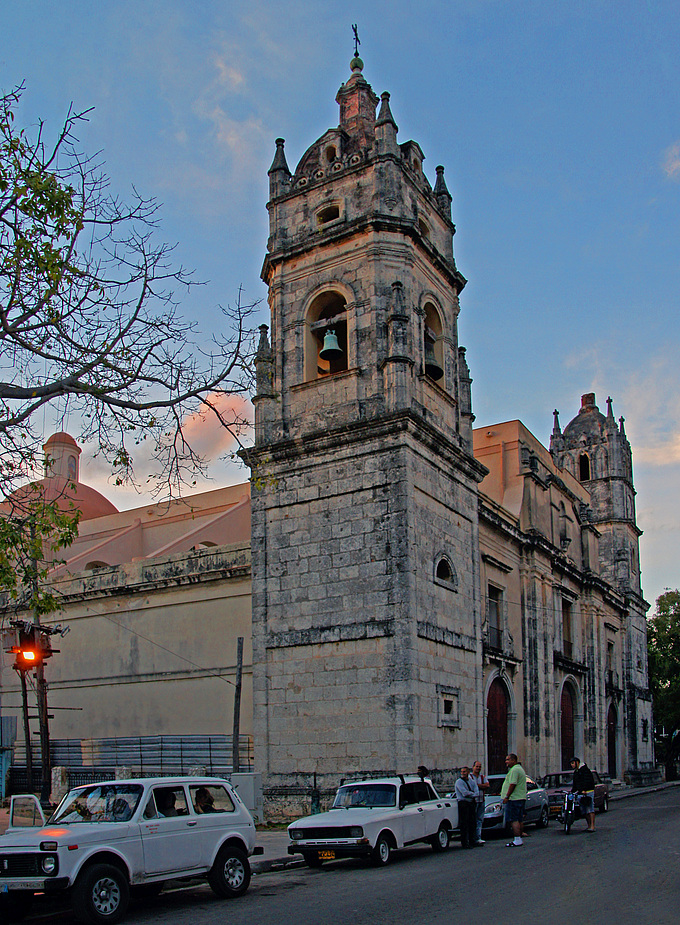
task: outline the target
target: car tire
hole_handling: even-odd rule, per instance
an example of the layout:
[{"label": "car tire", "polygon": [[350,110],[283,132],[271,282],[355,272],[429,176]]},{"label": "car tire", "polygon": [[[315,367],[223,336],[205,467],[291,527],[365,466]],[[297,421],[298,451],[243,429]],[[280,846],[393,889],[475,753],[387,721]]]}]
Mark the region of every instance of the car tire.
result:
[{"label": "car tire", "polygon": [[228,845],[221,848],[208,875],[208,883],[215,894],[221,898],[233,898],[243,895],[247,890],[249,886],[251,875],[250,865],[246,853],[239,848]]},{"label": "car tire", "polygon": [[549,812],[548,807],[544,805],[542,808],[540,816],[536,824],[538,828],[546,828],[549,823]]},{"label": "car tire", "polygon": [[608,796],[606,795],[605,794],[603,802],[599,810],[600,813],[606,813],[608,810]]},{"label": "car tire", "polygon": [[384,833],[379,836],[373,849],[372,850],[372,860],[375,865],[383,867],[389,864],[391,857],[391,846],[387,837]]},{"label": "car tire", "polygon": [[448,850],[450,838],[450,831],[446,826],[442,824],[435,835],[431,836],[429,840],[432,848],[435,853],[439,853]]},{"label": "car tire", "polygon": [[128,907],[130,891],[126,875],[118,868],[109,864],[93,864],[80,872],[73,888],[72,905],[75,916],[82,922],[92,925],[112,925],[122,919]]},{"label": "car tire", "polygon": [[322,867],[323,862],[319,856],[317,852],[303,852],[303,858],[305,862],[308,867],[314,869],[318,869]]},{"label": "car tire", "polygon": [[0,895],[0,920],[9,924],[22,921],[29,913],[33,903],[34,895],[32,891],[12,891],[8,893]]}]

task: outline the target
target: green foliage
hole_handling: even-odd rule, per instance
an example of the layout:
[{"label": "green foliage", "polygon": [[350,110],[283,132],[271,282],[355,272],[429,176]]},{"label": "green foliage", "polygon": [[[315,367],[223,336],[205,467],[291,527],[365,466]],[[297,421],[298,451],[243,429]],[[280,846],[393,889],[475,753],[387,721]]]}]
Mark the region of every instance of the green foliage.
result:
[{"label": "green foliage", "polygon": [[54,141],[48,145],[43,124],[32,133],[15,125],[15,113],[23,88],[0,96],[0,492],[7,497],[16,486],[33,477],[40,466],[46,408],[54,409],[53,417],[68,414],[71,427],[78,426],[80,441],[91,440],[109,464],[118,484],[134,477],[133,448],[149,441],[157,470],[152,475],[160,491],[179,492],[183,483],[205,468],[205,460],[193,450],[184,424],[191,416],[212,414],[216,426],[228,428],[236,439],[249,427],[240,402],[228,400],[233,396],[249,397],[252,381],[253,336],[245,322],[256,306],[238,303],[223,310],[224,321],[219,333],[205,336],[179,314],[175,290],[188,294],[193,283],[187,271],[173,264],[172,247],[156,240],[158,204],[133,192],[129,205],[111,192],[100,162],[81,153],[74,132],[88,114],[69,112]]},{"label": "green foliage", "polygon": [[[59,499],[47,501],[39,487],[25,491],[22,498],[10,505],[6,505],[5,516],[0,517],[0,589],[17,609],[29,611],[40,616],[59,610],[60,602],[48,580],[50,568],[60,561],[55,554],[71,545],[77,536],[80,513],[71,505],[59,504]],[[7,598],[3,610],[10,609]]]},{"label": "green foliage", "polygon": [[668,778],[674,778],[674,764],[680,756],[680,590],[667,591],[656,599],[656,613],[648,620],[648,645],[650,685],[654,698],[657,756],[666,766]]}]

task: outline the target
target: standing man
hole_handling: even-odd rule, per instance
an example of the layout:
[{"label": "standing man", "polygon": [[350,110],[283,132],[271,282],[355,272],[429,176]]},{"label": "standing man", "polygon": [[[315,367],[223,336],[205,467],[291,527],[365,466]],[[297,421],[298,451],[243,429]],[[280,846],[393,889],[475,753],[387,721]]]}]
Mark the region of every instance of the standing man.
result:
[{"label": "standing man", "polygon": [[461,847],[466,848],[473,848],[475,844],[476,818],[476,798],[479,792],[474,778],[470,778],[470,768],[464,765],[461,769],[461,775],[454,785],[458,808],[459,826],[461,837]]},{"label": "standing man", "polygon": [[585,763],[581,764],[580,759],[573,757],[570,762],[571,767],[573,771],[573,780],[572,793],[579,795],[579,803],[582,813],[586,816],[587,824],[587,832],[595,832],[595,812],[594,797],[595,783],[593,775],[591,771]]},{"label": "standing man", "polygon": [[488,779],[483,775],[481,762],[475,761],[472,767],[472,777],[476,783],[479,791],[475,804],[476,818],[476,831],[475,846],[482,846],[486,843],[482,839],[482,832],[485,810],[485,800],[486,792],[490,786]]},{"label": "standing man", "polygon": [[521,825],[523,817],[527,791],[526,774],[523,768],[518,761],[517,754],[509,753],[505,760],[508,770],[501,789],[501,796],[506,808],[505,813],[506,824],[510,824],[514,838],[506,846],[515,847],[524,845],[521,836]]}]

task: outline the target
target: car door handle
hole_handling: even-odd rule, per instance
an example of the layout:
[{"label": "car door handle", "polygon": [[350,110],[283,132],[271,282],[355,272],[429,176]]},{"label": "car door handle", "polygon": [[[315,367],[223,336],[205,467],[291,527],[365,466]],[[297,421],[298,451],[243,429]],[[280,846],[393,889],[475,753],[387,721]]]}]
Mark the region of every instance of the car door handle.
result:
[{"label": "car door handle", "polygon": [[188,821],[187,824],[187,826],[192,827],[197,825],[197,821]]}]

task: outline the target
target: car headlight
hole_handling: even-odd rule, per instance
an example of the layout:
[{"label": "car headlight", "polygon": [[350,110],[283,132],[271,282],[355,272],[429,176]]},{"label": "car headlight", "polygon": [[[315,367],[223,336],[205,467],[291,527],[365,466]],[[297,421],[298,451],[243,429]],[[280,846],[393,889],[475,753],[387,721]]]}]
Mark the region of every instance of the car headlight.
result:
[{"label": "car headlight", "polygon": [[301,830],[292,829],[289,834],[292,840],[299,840],[303,838],[303,831]]},{"label": "car headlight", "polygon": [[362,838],[364,833],[362,826],[354,826],[350,827],[349,834],[351,838]]},{"label": "car headlight", "polygon": [[490,815],[495,814],[501,812],[502,808],[502,803],[495,803],[485,806],[485,815]]},{"label": "car headlight", "polygon": [[51,874],[55,872],[57,868],[57,861],[56,857],[52,856],[44,856],[41,863],[43,871],[47,874]]}]

